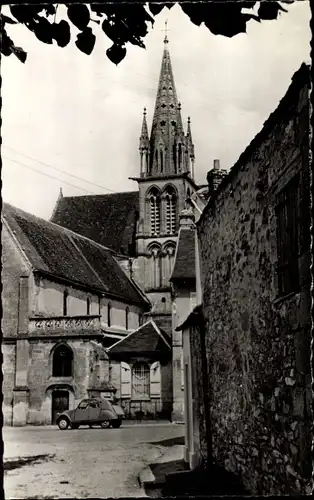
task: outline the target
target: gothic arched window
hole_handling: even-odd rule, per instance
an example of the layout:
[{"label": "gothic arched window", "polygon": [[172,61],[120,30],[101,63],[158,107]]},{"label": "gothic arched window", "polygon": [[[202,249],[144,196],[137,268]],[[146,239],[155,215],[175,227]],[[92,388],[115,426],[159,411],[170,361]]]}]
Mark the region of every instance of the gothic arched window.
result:
[{"label": "gothic arched window", "polygon": [[162,281],[163,286],[168,286],[169,284],[169,279],[171,275],[173,268],[175,255],[175,251],[176,247],[174,242],[170,242],[165,245],[163,249],[162,270]]},{"label": "gothic arched window", "polygon": [[150,369],[147,363],[143,363],[138,362],[133,365],[132,372],[132,399],[137,399],[141,400],[141,399],[150,397]]},{"label": "gothic arched window", "polygon": [[167,234],[174,234],[176,231],[176,222],[177,214],[176,216],[177,211],[176,207],[177,203],[177,199],[175,189],[169,185],[166,190],[164,195],[165,205],[165,228]]},{"label": "gothic arched window", "polygon": [[161,148],[160,153],[160,169],[161,173],[163,173],[163,169],[164,161],[163,151]]},{"label": "gothic arched window", "polygon": [[182,164],[182,147],[181,143],[179,143],[178,148],[178,163],[179,171],[181,170]]},{"label": "gothic arched window", "polygon": [[73,353],[71,349],[67,345],[63,344],[58,346],[57,346],[53,354],[52,373],[53,377],[72,377],[73,359]]},{"label": "gothic arched window", "polygon": [[149,201],[150,223],[150,229],[151,235],[156,235],[160,234],[160,196],[159,192],[157,188],[152,188],[149,193]]},{"label": "gothic arched window", "polygon": [[150,261],[149,268],[149,275],[150,287],[156,289],[154,288],[159,288],[161,285],[162,280],[161,273],[161,249],[160,245],[156,244],[154,244],[149,247],[149,252],[150,256],[149,261]]}]

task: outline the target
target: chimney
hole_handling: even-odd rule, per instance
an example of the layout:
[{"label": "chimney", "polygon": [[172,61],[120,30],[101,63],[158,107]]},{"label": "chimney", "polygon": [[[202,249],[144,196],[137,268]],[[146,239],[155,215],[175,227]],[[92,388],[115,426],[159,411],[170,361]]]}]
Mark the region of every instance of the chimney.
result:
[{"label": "chimney", "polygon": [[214,170],[220,170],[220,160],[218,159],[214,159],[213,164]]},{"label": "chimney", "polygon": [[220,168],[220,160],[218,159],[214,159],[213,165],[213,169],[210,170],[207,175],[208,188],[208,192],[207,196],[209,199],[218,188],[220,184],[223,179],[227,174],[226,170]]}]

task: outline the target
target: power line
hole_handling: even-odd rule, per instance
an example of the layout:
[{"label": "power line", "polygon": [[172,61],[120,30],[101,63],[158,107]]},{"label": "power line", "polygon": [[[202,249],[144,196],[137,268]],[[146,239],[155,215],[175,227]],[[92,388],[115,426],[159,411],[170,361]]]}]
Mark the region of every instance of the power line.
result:
[{"label": "power line", "polygon": [[[58,168],[48,164],[42,161],[27,155],[18,151],[13,148],[6,146],[1,146],[12,151],[24,157],[39,163],[47,167],[74,178],[99,188],[105,190],[115,193],[116,192],[108,188],[79,177],[75,175]],[[10,160],[12,159],[10,158],[6,158]],[[56,179],[58,178],[52,177]]]},{"label": "power line", "polygon": [[100,194],[98,193],[92,192],[78,186],[74,185],[70,183],[48,174],[44,172],[37,170],[19,161],[2,155],[2,157],[10,161],[18,164],[35,172],[53,179],[57,180],[62,183],[66,184],[72,187],[79,189],[88,193],[89,194]]}]

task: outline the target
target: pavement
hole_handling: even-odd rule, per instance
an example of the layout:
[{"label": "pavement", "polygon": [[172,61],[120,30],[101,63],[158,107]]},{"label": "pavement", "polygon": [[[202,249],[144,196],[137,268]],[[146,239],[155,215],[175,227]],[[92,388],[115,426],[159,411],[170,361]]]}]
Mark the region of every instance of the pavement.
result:
[{"label": "pavement", "polygon": [[172,443],[183,438],[184,426],[173,424],[125,424],[119,429],[81,428],[77,430],[60,431],[56,426],[29,426],[17,428],[7,427],[2,429],[4,445],[4,486],[6,498],[87,498],[145,497],[146,493],[138,481],[138,474],[149,465],[158,461],[170,447],[162,444]]},{"label": "pavement", "polygon": [[165,486],[166,480],[166,475],[170,473],[186,470],[183,459],[184,445],[174,445],[164,450],[163,454],[151,463],[141,471],[138,478],[140,486],[146,491],[155,489],[160,490]]}]

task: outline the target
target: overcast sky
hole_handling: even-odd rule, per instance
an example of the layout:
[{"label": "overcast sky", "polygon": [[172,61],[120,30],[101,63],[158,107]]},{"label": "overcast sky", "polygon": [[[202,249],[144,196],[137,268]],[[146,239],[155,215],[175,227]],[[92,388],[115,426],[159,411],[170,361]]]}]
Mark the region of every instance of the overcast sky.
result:
[{"label": "overcast sky", "polygon": [[[100,31],[92,56],[88,56],[78,51],[73,41],[65,48],[40,43],[25,27],[10,26],[10,36],[29,53],[24,65],[13,56],[2,58],[2,133],[3,143],[2,196],[5,201],[44,218],[50,217],[61,187],[65,196],[108,193],[112,191],[137,190],[137,184],[127,178],[139,174],[139,158],[138,149],[143,109],[146,105],[149,128],[151,123],[163,49],[164,23],[168,18],[169,46],[177,92],[182,105],[182,116],[184,123],[190,115],[196,156],[195,169],[196,182],[203,182],[215,158],[219,158],[223,168],[229,169],[259,130],[288,88],[292,76],[304,60],[309,63],[310,21],[310,9],[308,1],[299,1],[288,7],[290,13],[282,13],[278,20],[260,23],[249,21],[247,33],[230,38],[212,35],[206,28],[194,26],[178,6],[162,10],[145,40],[146,50],[129,45],[126,57],[117,67],[106,58],[105,52],[112,42]],[[78,177],[99,186],[82,181]]]}]

